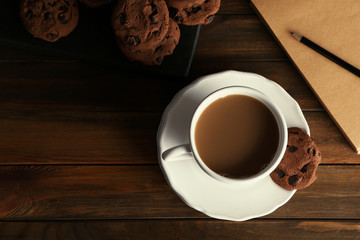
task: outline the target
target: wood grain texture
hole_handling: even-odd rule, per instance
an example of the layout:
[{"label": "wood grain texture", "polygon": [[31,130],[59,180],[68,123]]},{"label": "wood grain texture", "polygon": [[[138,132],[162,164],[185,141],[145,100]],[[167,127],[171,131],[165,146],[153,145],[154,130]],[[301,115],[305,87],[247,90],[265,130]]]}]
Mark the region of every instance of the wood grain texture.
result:
[{"label": "wood grain texture", "polygon": [[60,56],[55,54],[56,55],[51,55],[48,53],[44,53],[37,51],[30,50],[25,50],[20,48],[14,47],[10,47],[6,45],[0,45],[0,63],[3,62],[71,62],[75,61],[72,58]]},{"label": "wood grain texture", "polygon": [[110,111],[163,111],[166,106],[180,89],[187,85],[191,81],[167,76],[157,76],[144,73],[135,74],[131,72],[125,73],[116,69],[82,63],[72,63],[63,62],[59,63],[0,63],[0,109],[35,110],[50,110],[55,109],[59,111],[63,110]]},{"label": "wood grain texture", "polygon": [[[196,59],[204,61],[224,62],[235,61],[288,61],[287,57],[275,41],[267,29],[256,15],[219,15],[214,18],[213,23],[202,26],[198,43],[195,55]],[[2,46],[0,49],[2,51],[0,55],[0,62],[38,62],[69,61],[70,59],[53,56],[47,57],[40,53],[35,54],[30,51],[17,50],[13,48],[9,48]]]},{"label": "wood grain texture", "polygon": [[151,163],[155,164],[157,162],[156,151],[156,134],[160,121],[160,114],[155,114],[104,112],[83,112],[73,111],[69,112],[51,111],[44,111],[34,112],[30,111],[0,112],[0,130],[3,134],[0,134],[0,164],[120,164],[142,164]]},{"label": "wood grain texture", "polygon": [[257,16],[253,15],[220,15],[215,17],[212,23],[204,26],[202,26],[198,44],[195,54],[195,58],[200,61],[213,61],[218,63],[222,62],[237,61],[288,61],[287,57],[273,38],[270,33]]},{"label": "wood grain texture", "polygon": [[250,7],[249,2],[251,0],[222,0],[221,3],[220,9],[217,15],[232,14],[241,14],[245,15],[250,14],[254,14],[254,12],[252,8]]},{"label": "wood grain texture", "polygon": [[230,62],[200,61],[195,59],[189,78],[194,79],[208,74],[215,73],[227,70],[234,70],[248,72],[253,72],[262,75],[267,78],[276,82],[286,90],[299,104],[302,109],[306,111],[322,111],[323,108],[310,89],[304,80],[290,62],[255,62],[257,63],[249,62]]},{"label": "wood grain texture", "polygon": [[[166,76],[161,77],[143,74],[125,74],[115,69],[75,62],[71,63],[0,63],[0,109],[19,110],[43,110],[50,111],[54,109],[59,111],[66,110],[91,111],[153,111],[162,112],[177,92],[191,82],[201,76],[231,69],[258,73],[280,84],[300,105],[303,110],[319,110],[323,109],[305,82],[299,75],[290,62],[259,62],[255,64],[251,62],[234,62],[228,63],[212,61],[200,61],[195,59],[189,78],[185,79],[170,78]],[[146,104],[143,99],[147,99]]]},{"label": "wood grain texture", "polygon": [[36,239],[40,240],[75,239],[86,239],[90,240],[101,239],[107,240],[130,239],[137,240],[150,239],[171,239],[175,240],[188,239],[199,240],[205,239],[210,240],[224,239],[233,240],[237,239],[256,240],[262,239],[271,240],[302,240],[306,239],[319,240],[327,239],[328,240],[355,240],[360,238],[360,221],[322,221],[292,220],[284,221],[274,220],[270,221],[266,220],[252,220],[245,222],[230,222],[211,220],[196,220],[192,221],[184,220],[157,220],[153,221],[141,220],[129,220],[127,221],[94,221],[46,222],[42,221],[38,222],[4,222],[0,223],[0,238],[4,240],[17,239]]},{"label": "wood grain texture", "polygon": [[[158,166],[89,166],[80,165],[76,166],[0,166],[0,218],[4,220],[17,219],[41,220],[48,219],[96,219],[181,218],[208,218],[204,215],[190,208],[171,190]],[[318,179],[314,184],[303,190],[298,191],[289,202],[265,218],[319,218],[358,219],[360,215],[360,192],[356,190],[360,188],[360,166],[320,166],[318,170]]]},{"label": "wood grain texture", "polygon": [[353,163],[358,164],[360,163],[360,155],[356,154],[352,149],[350,145],[337,127],[326,112],[305,112],[304,114],[307,121],[309,125],[312,137],[322,153],[322,164],[330,164],[334,163],[339,164],[349,164]]},{"label": "wood grain texture", "polygon": [[[151,164],[157,164],[156,135],[162,113],[139,113],[103,112],[53,111],[0,111],[0,165],[25,164]],[[305,116],[309,124],[313,138],[318,145],[323,154],[322,162],[328,164],[337,163],[349,164],[360,163],[360,156],[354,153],[343,136],[325,112],[305,112]]]},{"label": "wood grain texture", "polygon": [[[0,220],[0,239],[6,239],[228,239],[287,239],[360,239],[360,191],[360,155],[356,155],[266,28],[252,11],[247,0],[223,0],[220,10],[212,24],[202,27],[198,46],[190,75],[186,80],[140,73],[125,73],[113,68],[83,63],[70,59],[44,55],[0,46]],[[200,76],[230,69],[258,73],[280,84],[300,105],[310,126],[312,136],[322,152],[323,160],[319,168],[317,181],[308,188],[298,191],[290,201],[268,216],[240,223],[214,220],[187,206],[167,184],[157,163],[156,132],[164,109],[178,91]]]}]

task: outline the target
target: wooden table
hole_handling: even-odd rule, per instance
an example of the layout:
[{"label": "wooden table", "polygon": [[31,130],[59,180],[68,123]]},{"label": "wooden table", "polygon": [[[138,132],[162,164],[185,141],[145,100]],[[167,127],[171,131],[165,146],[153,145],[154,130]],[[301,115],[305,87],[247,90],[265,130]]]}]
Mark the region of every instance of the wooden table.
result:
[{"label": "wooden table", "polygon": [[[127,73],[119,70],[56,57],[51,58],[0,46],[0,239],[268,239],[360,239],[360,157],[353,152],[345,139],[278,45],[245,0],[223,0],[220,12],[211,24],[202,28],[194,62],[188,79],[180,79],[137,73]],[[258,73],[277,82],[298,101],[310,126],[312,135],[322,152],[323,159],[318,171],[318,179],[312,186],[300,191],[285,205],[268,216],[244,222],[231,222],[212,219],[187,206],[168,186],[158,165],[156,146],[156,134],[162,113],[176,92],[200,76],[228,69],[232,69]]]}]

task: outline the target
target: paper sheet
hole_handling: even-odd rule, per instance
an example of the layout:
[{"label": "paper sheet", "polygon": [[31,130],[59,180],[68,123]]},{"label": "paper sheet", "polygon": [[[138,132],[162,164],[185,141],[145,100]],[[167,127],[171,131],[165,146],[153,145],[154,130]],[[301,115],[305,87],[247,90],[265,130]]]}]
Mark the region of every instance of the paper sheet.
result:
[{"label": "paper sheet", "polygon": [[349,141],[353,148],[359,153],[360,149],[360,78],[349,72],[296,40],[289,32],[292,31],[306,37],[351,64],[360,69],[360,0],[252,0],[253,7],[255,8],[273,33],[323,105]]}]

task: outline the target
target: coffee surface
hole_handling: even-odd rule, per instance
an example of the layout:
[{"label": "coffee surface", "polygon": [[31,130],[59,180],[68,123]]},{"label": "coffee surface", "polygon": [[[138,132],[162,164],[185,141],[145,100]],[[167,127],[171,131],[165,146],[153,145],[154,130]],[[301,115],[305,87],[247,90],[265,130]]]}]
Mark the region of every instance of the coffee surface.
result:
[{"label": "coffee surface", "polygon": [[195,129],[195,144],[201,159],[210,169],[219,174],[231,178],[243,178],[254,175],[262,171],[272,160],[277,150],[279,142],[279,129],[275,118],[270,110],[261,102],[251,97],[243,95],[231,95],[217,100],[209,105],[203,112],[198,120]]}]

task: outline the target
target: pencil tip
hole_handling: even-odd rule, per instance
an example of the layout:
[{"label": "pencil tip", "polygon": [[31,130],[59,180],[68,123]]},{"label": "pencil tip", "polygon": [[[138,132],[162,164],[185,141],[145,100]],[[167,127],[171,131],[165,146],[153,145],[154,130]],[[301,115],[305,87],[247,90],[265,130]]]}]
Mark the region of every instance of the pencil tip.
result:
[{"label": "pencil tip", "polygon": [[302,36],[296,33],[292,32],[291,31],[292,36],[299,41],[301,41],[302,37]]}]

